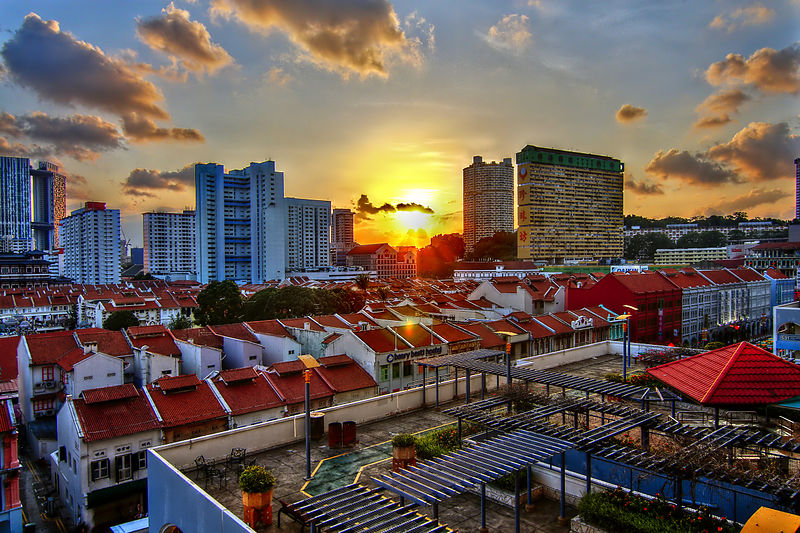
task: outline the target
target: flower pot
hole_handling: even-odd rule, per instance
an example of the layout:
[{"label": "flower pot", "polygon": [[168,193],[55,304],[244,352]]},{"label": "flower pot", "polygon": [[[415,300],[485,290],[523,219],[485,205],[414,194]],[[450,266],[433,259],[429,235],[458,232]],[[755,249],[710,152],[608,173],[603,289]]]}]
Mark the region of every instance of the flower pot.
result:
[{"label": "flower pot", "polygon": [[242,492],[242,498],[244,506],[259,509],[267,508],[271,504],[273,493],[273,488],[270,488],[267,492],[254,493]]},{"label": "flower pot", "polygon": [[415,457],[415,447],[413,444],[412,446],[398,447],[393,447],[392,451],[393,459],[401,460],[405,461],[409,461]]}]

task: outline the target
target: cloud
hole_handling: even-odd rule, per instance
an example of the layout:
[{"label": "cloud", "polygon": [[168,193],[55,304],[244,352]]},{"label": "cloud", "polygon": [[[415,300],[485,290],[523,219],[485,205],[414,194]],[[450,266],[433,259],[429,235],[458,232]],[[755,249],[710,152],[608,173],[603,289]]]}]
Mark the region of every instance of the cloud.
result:
[{"label": "cloud", "polygon": [[708,151],[708,156],[716,161],[731,165],[735,168],[738,173],[744,174],[756,181],[764,181],[785,178],[790,178],[794,176],[794,169],[793,160],[800,152],[800,135],[791,134],[787,123],[772,124],[760,122],[753,122],[738,132],[729,142],[711,147]]},{"label": "cloud", "polygon": [[78,200],[87,201],[92,199],[92,192],[89,186],[88,180],[84,176],[76,174],[68,174],[66,181],[67,197],[71,200],[69,201]]},{"label": "cloud", "polygon": [[[68,156],[80,161],[92,160],[100,156],[99,152],[122,148],[124,139],[120,134],[115,125],[97,116],[76,114],[65,117],[53,117],[41,112],[35,112],[25,115],[15,116],[4,111],[0,116],[0,131],[17,138],[24,137],[51,145],[47,148],[35,144],[35,148],[18,144],[14,145],[22,153],[59,154]],[[7,150],[11,146],[6,142]]]},{"label": "cloud", "polygon": [[624,104],[616,111],[616,118],[617,122],[625,124],[633,123],[646,117],[648,113],[645,108],[637,107],[630,104]]},{"label": "cloud", "polygon": [[639,195],[663,195],[664,191],[661,184],[643,180],[630,179],[625,185],[625,189]]},{"label": "cloud", "polygon": [[287,85],[294,79],[291,74],[287,73],[280,67],[274,67],[268,71],[266,77],[267,82],[271,84],[279,87],[283,87]]},{"label": "cloud", "polygon": [[402,203],[402,202],[395,205],[397,211],[415,211],[427,214],[434,214],[434,210],[429,207],[414,202],[406,203]]},{"label": "cloud", "polygon": [[664,179],[676,178],[691,184],[706,186],[718,185],[724,183],[735,183],[740,181],[737,175],[727,167],[715,161],[711,160],[704,154],[692,154],[687,151],[680,151],[674,148],[667,151],[658,151],[645,168],[645,172]]},{"label": "cloud", "polygon": [[193,187],[195,182],[195,162],[175,171],[162,171],[139,168],[132,170],[122,183],[123,194],[136,197],[159,197],[161,192],[166,191],[181,192]]},{"label": "cloud", "polygon": [[190,20],[189,12],[175,7],[174,3],[170,3],[162,12],[160,16],[137,20],[136,32],[140,40],[152,49],[161,52],[178,61],[185,69],[195,72],[204,72],[212,73],[234,61],[222,46],[212,43],[210,34],[204,25],[200,22]]},{"label": "cloud", "polygon": [[800,90],[800,46],[794,44],[779,51],[769,48],[763,48],[754,52],[747,60],[742,54],[728,54],[724,60],[711,64],[705,73],[707,82],[715,86],[726,84],[731,85],[747,84],[755,87],[764,92],[771,93],[784,93],[797,94]]},{"label": "cloud", "polygon": [[434,214],[434,210],[429,207],[413,202],[405,203],[401,202],[395,205],[389,203],[385,203],[379,206],[373,205],[366,194],[361,194],[356,203],[356,217],[361,220],[370,220],[372,215],[383,213],[393,213],[399,211],[416,211],[427,214]]},{"label": "cloud", "polygon": [[733,11],[729,15],[721,14],[716,16],[709,25],[710,29],[725,30],[729,33],[740,27],[765,24],[773,19],[775,11],[761,4],[743,8],[739,8]]},{"label": "cloud", "polygon": [[25,157],[33,159],[43,159],[48,157],[52,154],[49,150],[36,144],[32,145],[26,145],[16,142],[12,144],[5,137],[0,137],[0,156]]},{"label": "cloud", "polygon": [[487,43],[495,49],[520,53],[528,47],[532,39],[532,35],[529,29],[530,21],[528,15],[510,14],[504,16],[494,25],[490,27],[487,33],[484,37]]},{"label": "cloud", "polygon": [[164,98],[155,85],[141,78],[135,70],[121,60],[106,56],[101,49],[85,42],[77,40],[70,34],[61,31],[58,22],[54,20],[44,21],[36,13],[29,13],[11,39],[5,42],[0,50],[10,79],[19,85],[33,90],[42,98],[66,105],[81,104],[118,114],[135,112],[145,116],[160,119],[169,119],[169,114],[157,104]]},{"label": "cloud", "polygon": [[397,15],[388,0],[276,0],[269,2],[258,2],[251,0],[211,0],[212,15],[236,19],[256,31],[266,33],[273,29],[283,32],[303,53],[303,58],[322,68],[337,72],[345,79],[355,73],[363,78],[373,75],[388,77],[387,63],[394,59],[413,65],[420,65],[422,41],[418,38],[409,38],[401,28]]},{"label": "cloud", "polygon": [[189,128],[166,128],[158,127],[153,120],[135,113],[123,115],[122,120],[123,132],[135,142],[146,142],[158,140],[170,140],[184,142],[202,142],[205,140],[203,136],[199,131]]},{"label": "cloud", "polygon": [[700,104],[696,107],[696,111],[705,116],[701,116],[694,125],[694,128],[703,129],[720,127],[733,121],[729,114],[738,112],[741,105],[751,99],[750,95],[737,88],[730,88],[721,90],[709,96]]},{"label": "cloud", "polygon": [[765,190],[760,188],[750,190],[746,193],[729,200],[723,200],[711,206],[707,210],[707,214],[729,213],[739,211],[745,211],[764,204],[774,204],[779,201],[786,199],[788,195],[785,191],[778,189]]}]

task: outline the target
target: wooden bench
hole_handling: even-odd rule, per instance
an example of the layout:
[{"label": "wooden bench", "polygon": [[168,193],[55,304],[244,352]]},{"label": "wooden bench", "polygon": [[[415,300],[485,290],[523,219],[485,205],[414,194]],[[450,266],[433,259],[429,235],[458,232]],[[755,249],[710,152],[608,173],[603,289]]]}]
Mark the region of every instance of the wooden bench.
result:
[{"label": "wooden bench", "polygon": [[281,508],[278,512],[277,523],[279,529],[280,527],[281,513],[285,514],[296,522],[301,525],[301,532],[304,532],[307,525],[305,514],[295,508],[294,504],[288,503],[286,501],[279,499],[281,506]]}]

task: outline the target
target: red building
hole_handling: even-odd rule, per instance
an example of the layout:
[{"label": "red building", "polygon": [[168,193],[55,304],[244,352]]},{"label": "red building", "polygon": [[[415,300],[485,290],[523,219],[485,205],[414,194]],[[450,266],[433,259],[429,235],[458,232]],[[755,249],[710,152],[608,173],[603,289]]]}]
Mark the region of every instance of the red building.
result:
[{"label": "red building", "polygon": [[[682,306],[682,292],[680,288],[665,277],[655,272],[629,273],[616,272],[605,276],[592,286],[585,288],[569,287],[567,291],[567,308],[571,310],[601,305],[630,314],[630,334],[633,342],[665,344],[670,343],[681,344]],[[632,306],[635,310],[623,306]]]}]

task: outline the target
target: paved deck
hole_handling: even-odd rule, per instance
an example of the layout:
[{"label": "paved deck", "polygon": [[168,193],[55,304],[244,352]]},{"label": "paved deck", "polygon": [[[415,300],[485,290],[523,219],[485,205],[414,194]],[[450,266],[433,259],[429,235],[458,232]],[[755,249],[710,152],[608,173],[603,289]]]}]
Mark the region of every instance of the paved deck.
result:
[{"label": "paved deck", "polygon": [[[391,439],[394,434],[422,432],[454,422],[453,418],[442,413],[441,409],[455,405],[451,403],[440,408],[417,411],[357,427],[359,444],[351,449],[329,450],[325,438],[312,443],[312,479],[307,485],[303,478],[305,473],[305,450],[302,442],[261,453],[254,456],[256,462],[273,470],[278,480],[274,493],[273,525],[269,527],[260,526],[257,531],[300,531],[299,525],[284,518],[281,529],[277,528],[278,499],[293,502],[357,481],[367,486],[373,486],[370,478],[391,471]],[[443,502],[439,508],[440,521],[450,527],[462,532],[478,531],[480,524],[480,500],[478,496],[466,494]],[[521,515],[521,530],[528,532],[567,532],[569,528],[557,524],[558,502],[543,499],[535,504],[535,509],[529,513],[523,511]],[[221,483],[215,480],[207,485],[207,492],[238,516],[243,516],[243,506],[235,472],[229,471]],[[487,526],[494,532],[514,531],[514,509],[490,501],[487,506]],[[205,488],[203,477],[198,471],[186,474],[201,487]],[[430,515],[430,508],[420,508],[420,512]],[[570,510],[568,517],[575,515],[575,510]],[[387,493],[394,500],[394,495]]]}]

